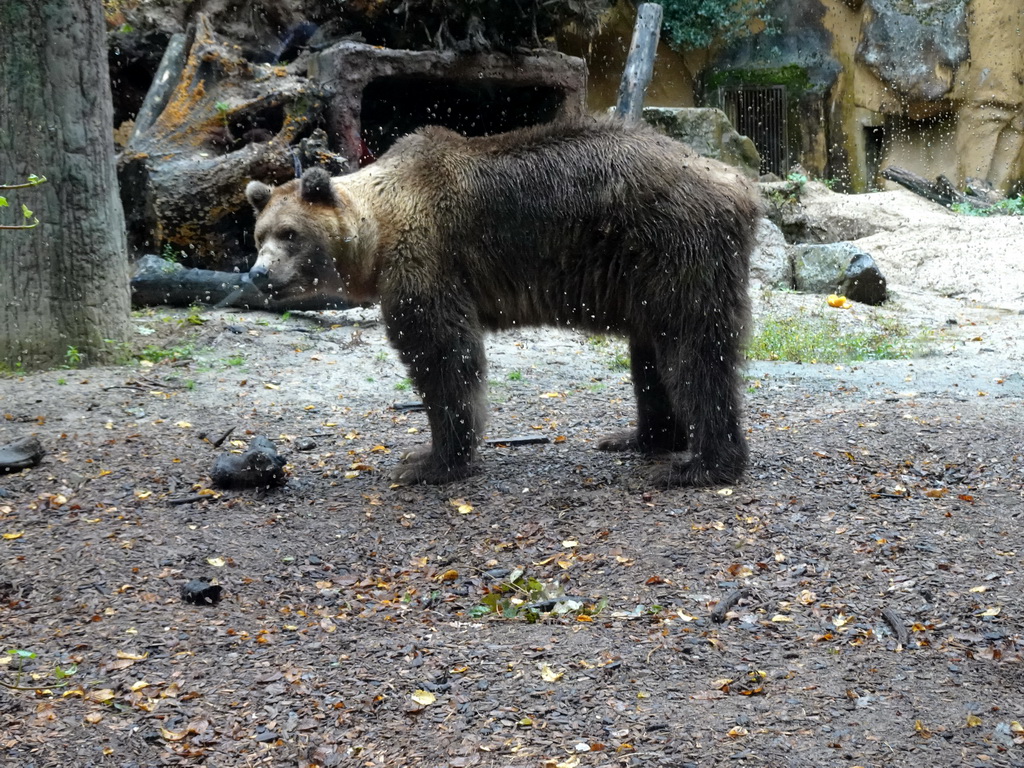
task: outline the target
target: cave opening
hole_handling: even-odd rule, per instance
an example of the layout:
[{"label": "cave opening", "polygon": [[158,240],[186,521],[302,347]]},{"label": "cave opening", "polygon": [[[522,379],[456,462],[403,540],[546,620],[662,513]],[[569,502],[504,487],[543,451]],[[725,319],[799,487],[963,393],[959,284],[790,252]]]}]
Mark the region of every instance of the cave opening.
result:
[{"label": "cave opening", "polygon": [[385,151],[399,138],[425,125],[439,125],[469,136],[488,135],[552,121],[560,114],[567,96],[563,90],[553,86],[517,84],[492,80],[471,81],[420,76],[380,77],[369,82],[362,91],[360,123],[362,139],[371,155],[375,158]]}]

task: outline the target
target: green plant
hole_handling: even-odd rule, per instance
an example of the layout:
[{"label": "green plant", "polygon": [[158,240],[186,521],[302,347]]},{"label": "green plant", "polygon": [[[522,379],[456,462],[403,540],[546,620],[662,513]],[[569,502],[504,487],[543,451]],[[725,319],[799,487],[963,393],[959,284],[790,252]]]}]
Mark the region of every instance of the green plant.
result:
[{"label": "green plant", "polygon": [[193,304],[189,308],[188,313],[179,323],[197,326],[204,324],[206,320],[202,315],[203,309],[201,306]]},{"label": "green plant", "polygon": [[880,322],[878,327],[844,328],[834,316],[811,315],[779,318],[770,317],[762,321],[748,346],[748,357],[753,359],[807,363],[834,363],[889,359],[904,359],[920,354],[926,340],[921,334],[913,338],[904,327],[895,321]]},{"label": "green plant", "polygon": [[75,346],[68,346],[65,355],[65,359],[69,367],[76,368],[80,367],[83,361],[83,355]]},{"label": "green plant", "polygon": [[619,352],[612,357],[608,365],[609,369],[616,372],[627,371],[629,370],[631,364],[629,355],[623,352]]},{"label": "green plant", "polygon": [[411,387],[411,380],[407,378],[395,384],[395,389],[399,391],[408,391]]},{"label": "green plant", "polygon": [[[71,682],[67,679],[77,672],[77,666],[73,663],[64,668],[56,664],[51,675],[57,680],[56,684],[46,683],[39,685],[22,686],[22,681],[26,662],[31,663],[37,659],[37,653],[20,649],[10,649],[5,652],[17,660],[17,667],[15,671],[15,679],[13,684],[0,681],[0,686],[12,690],[36,691],[47,688],[58,688],[65,687]],[[45,675],[32,673],[33,680],[40,680]]]},{"label": "green plant", "polygon": [[167,361],[175,361],[190,358],[195,350],[193,344],[182,344],[177,346],[167,347],[161,347],[154,345],[148,345],[138,352],[136,356],[139,360],[155,363]]},{"label": "green plant", "polygon": [[506,619],[520,618],[530,623],[536,622],[543,615],[595,615],[605,608],[606,600],[600,600],[593,604],[564,596],[561,586],[547,585],[534,578],[527,578],[522,568],[514,569],[507,579],[495,587],[489,588],[479,604],[470,608],[469,615],[474,618],[490,615]]},{"label": "green plant", "polygon": [[227,102],[219,101],[214,105],[222,122],[226,138],[230,141],[230,127],[228,118],[230,106]]},{"label": "green plant", "polygon": [[245,357],[241,354],[237,354],[226,357],[224,362],[226,366],[235,366],[235,367],[243,365],[245,362]]},{"label": "green plant", "polygon": [[66,385],[68,381],[64,378],[60,378],[58,379],[57,380],[57,384],[60,385]]},{"label": "green plant", "polygon": [[950,209],[959,214],[970,216],[986,216],[1001,215],[1020,216],[1024,215],[1024,196],[1017,196],[999,201],[987,207],[980,207],[968,202],[951,204]]},{"label": "green plant", "polygon": [[172,264],[176,264],[180,262],[182,256],[184,255],[182,251],[175,249],[171,243],[165,242],[162,248],[160,256],[163,260],[171,263]]},{"label": "green plant", "polygon": [[[12,225],[0,225],[0,230],[22,230],[35,228],[39,224],[39,220],[28,207],[22,204],[21,208],[23,217],[27,223]],[[34,187],[45,182],[46,178],[32,174],[27,177],[26,182],[21,184],[5,185],[0,185],[0,191],[16,190]],[[0,208],[10,207],[6,196],[0,195]]]},{"label": "green plant", "polygon": [[684,51],[700,49],[723,43],[749,35],[751,31],[751,22],[768,6],[765,0],[671,0],[661,0],[663,10],[662,31],[668,43],[674,48]]},{"label": "green plant", "polygon": [[517,370],[512,370],[507,375],[507,379],[511,381],[519,381],[522,379],[522,375],[521,371]]}]

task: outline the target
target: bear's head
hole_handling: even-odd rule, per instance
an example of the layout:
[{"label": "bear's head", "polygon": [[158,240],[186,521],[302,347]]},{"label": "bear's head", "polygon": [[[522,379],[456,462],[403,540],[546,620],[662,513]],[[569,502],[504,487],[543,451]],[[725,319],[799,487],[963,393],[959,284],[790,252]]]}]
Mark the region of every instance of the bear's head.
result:
[{"label": "bear's head", "polygon": [[316,296],[340,297],[356,301],[365,300],[356,255],[357,221],[352,202],[343,191],[335,190],[330,175],[322,168],[312,168],[305,172],[301,180],[293,180],[275,188],[258,181],[251,181],[246,188],[246,196],[257,212],[255,235],[258,257],[248,275],[257,288],[278,300],[298,299]]}]

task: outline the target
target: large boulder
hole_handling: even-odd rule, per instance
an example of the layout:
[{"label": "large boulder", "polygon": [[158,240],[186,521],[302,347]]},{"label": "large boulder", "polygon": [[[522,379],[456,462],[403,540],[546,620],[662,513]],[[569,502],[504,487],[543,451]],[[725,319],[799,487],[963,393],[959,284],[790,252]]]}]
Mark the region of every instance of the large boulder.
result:
[{"label": "large boulder", "polygon": [[699,154],[719,160],[739,169],[751,179],[759,178],[760,158],[752,141],[735,130],[725,113],[718,109],[708,108],[688,108],[648,107],[643,110],[644,120],[673,138],[687,144]]},{"label": "large boulder", "polygon": [[856,52],[857,59],[865,64],[884,82],[911,100],[935,101],[944,97],[951,91],[956,70],[969,56],[967,23],[967,3],[962,0],[867,0],[868,20],[863,29],[863,35]]},{"label": "large boulder", "polygon": [[838,243],[791,246],[794,288],[800,292],[827,294],[841,294],[853,301],[873,305],[882,304],[887,298],[887,286],[885,277],[871,256],[853,243],[842,242]]},{"label": "large boulder", "polygon": [[793,285],[792,265],[787,244],[782,232],[772,221],[764,217],[759,224],[755,249],[751,256],[750,272],[751,290],[756,291],[762,288],[772,288],[791,289]]}]

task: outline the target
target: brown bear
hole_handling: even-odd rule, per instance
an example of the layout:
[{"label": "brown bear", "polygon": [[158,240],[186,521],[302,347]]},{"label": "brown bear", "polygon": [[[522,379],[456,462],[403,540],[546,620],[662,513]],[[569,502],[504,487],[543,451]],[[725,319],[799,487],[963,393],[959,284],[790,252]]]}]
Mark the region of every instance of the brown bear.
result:
[{"label": "brown bear", "polygon": [[675,454],[654,479],[661,486],[729,484],[741,477],[749,454],[740,423],[740,386],[745,332],[749,325],[748,266],[761,207],[755,189],[738,172],[649,128],[606,117],[595,117],[470,139],[437,127],[426,127],[399,140],[377,163],[336,179],[316,167],[277,188],[251,181],[245,193],[258,213],[255,234],[259,255],[249,274],[254,284],[277,299],[336,294],[354,302],[380,301],[387,332],[425,403],[433,444],[404,457],[394,476],[399,483],[444,483],[469,475],[484,422],[485,372],[484,331],[543,324],[628,336],[637,411],[636,429],[604,439],[598,448]]}]

